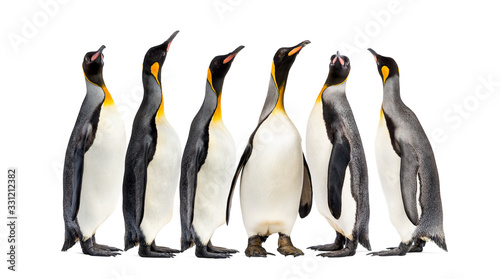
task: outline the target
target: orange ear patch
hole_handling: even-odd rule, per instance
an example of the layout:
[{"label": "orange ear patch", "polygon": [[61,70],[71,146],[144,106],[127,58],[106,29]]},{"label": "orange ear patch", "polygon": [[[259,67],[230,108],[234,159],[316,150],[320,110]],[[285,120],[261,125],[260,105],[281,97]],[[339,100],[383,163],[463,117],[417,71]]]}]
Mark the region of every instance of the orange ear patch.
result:
[{"label": "orange ear patch", "polygon": [[386,80],[389,74],[389,68],[387,66],[383,66],[381,69],[381,70],[383,77],[383,82],[385,83]]},{"label": "orange ear patch", "polygon": [[207,79],[212,89],[215,93],[217,93],[214,88],[213,85],[212,79],[212,75],[210,69],[210,67],[207,72]]},{"label": "orange ear patch", "polygon": [[160,63],[156,62],[151,66],[151,69],[150,67],[151,72],[156,79],[158,83],[159,85],[160,83],[158,79],[159,68],[159,64]]}]

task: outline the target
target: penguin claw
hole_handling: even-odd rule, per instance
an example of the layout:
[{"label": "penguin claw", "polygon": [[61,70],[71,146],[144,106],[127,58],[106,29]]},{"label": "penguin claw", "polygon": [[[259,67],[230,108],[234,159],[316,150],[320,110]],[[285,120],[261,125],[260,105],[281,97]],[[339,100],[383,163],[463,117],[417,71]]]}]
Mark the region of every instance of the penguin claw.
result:
[{"label": "penguin claw", "polygon": [[92,256],[110,257],[114,257],[118,255],[122,255],[120,253],[103,250],[95,249],[91,249],[83,252],[84,254]]},{"label": "penguin claw", "polygon": [[283,246],[278,248],[278,252],[285,256],[293,255],[295,257],[304,255],[304,253],[299,249],[293,246],[289,245],[290,246]]},{"label": "penguin claw", "polygon": [[342,249],[343,246],[336,243],[330,243],[332,244],[319,245],[307,247],[307,249],[309,249],[317,251],[336,251]]},{"label": "penguin claw", "polygon": [[123,250],[120,249],[115,247],[99,244],[97,243],[95,239],[95,235],[92,236],[92,241],[94,249],[102,250],[107,251],[114,252],[118,252],[118,251],[122,252]]},{"label": "penguin claw", "polygon": [[411,243],[409,244],[400,243],[399,247],[397,247],[390,249],[377,252],[371,252],[366,255],[377,256],[404,256],[409,251]]},{"label": "penguin claw", "polygon": [[101,245],[96,243],[94,243],[94,249],[97,249],[105,251],[116,252],[122,252],[124,251],[120,249],[115,247],[105,245]]},{"label": "penguin claw", "polygon": [[210,240],[207,246],[207,251],[209,252],[226,254],[230,254],[239,253],[239,251],[234,249],[230,249],[222,247],[214,246],[212,244]]},{"label": "penguin claw", "polygon": [[299,256],[304,255],[303,251],[293,246],[290,236],[287,235],[282,233],[279,233],[278,246],[278,252],[285,256],[292,255],[295,257]]},{"label": "penguin claw", "polygon": [[161,253],[169,253],[171,254],[180,253],[180,250],[174,249],[167,247],[160,246],[156,246],[151,250],[153,251]]},{"label": "penguin claw", "polygon": [[151,250],[155,252],[164,253],[170,253],[170,254],[175,253],[179,253],[182,251],[175,249],[174,249],[167,247],[162,246],[158,246],[154,243],[156,242],[154,240],[151,245]]},{"label": "penguin claw", "polygon": [[141,257],[161,258],[171,258],[175,256],[175,254],[166,251],[162,251],[155,249],[158,246],[153,247],[152,245],[140,245],[138,253]]},{"label": "penguin claw", "polygon": [[321,253],[316,256],[329,257],[342,257],[353,256],[355,253],[355,251],[350,250],[352,249],[345,248],[343,249],[326,253]]},{"label": "penguin claw", "polygon": [[418,239],[413,243],[413,244],[409,250],[408,252],[413,253],[418,252],[422,252],[424,247],[426,243],[424,240]]},{"label": "penguin claw", "polygon": [[267,255],[270,255],[275,256],[275,254],[268,252],[261,246],[259,245],[250,245],[246,248],[245,253],[245,255],[248,257],[267,257]]},{"label": "penguin claw", "polygon": [[85,241],[81,241],[80,244],[81,244],[82,252],[87,255],[94,256],[100,256],[107,257],[120,255],[122,255],[116,251],[122,251],[119,249],[114,247],[103,245],[97,244],[95,241],[95,237],[93,236]]},{"label": "penguin claw", "polygon": [[195,255],[199,258],[229,258],[233,255],[232,254],[224,253],[220,253],[212,252],[208,251],[208,247],[206,246],[196,246]]}]

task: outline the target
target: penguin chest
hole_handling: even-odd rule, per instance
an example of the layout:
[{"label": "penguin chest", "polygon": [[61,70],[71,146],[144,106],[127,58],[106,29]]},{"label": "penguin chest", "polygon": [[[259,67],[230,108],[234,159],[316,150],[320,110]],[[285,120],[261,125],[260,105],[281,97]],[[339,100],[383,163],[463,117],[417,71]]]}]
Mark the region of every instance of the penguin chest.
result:
[{"label": "penguin chest", "polygon": [[79,211],[77,216],[80,227],[85,237],[91,237],[96,230],[114,210],[120,196],[122,183],[122,177],[124,169],[124,160],[126,149],[126,144],[125,129],[120,115],[117,109],[114,105],[103,105],[100,112],[98,125],[92,146],[88,149],[84,156],[84,166]]},{"label": "penguin chest", "polygon": [[327,197],[328,193],[327,191],[328,169],[332,148],[333,147],[328,137],[325,122],[323,118],[323,113],[322,104],[319,102],[315,104],[308,121],[306,136],[306,147],[307,157],[311,175],[314,197],[316,205],[321,214],[327,219],[331,214],[328,207]]},{"label": "penguin chest", "polygon": [[180,142],[177,134],[164,117],[156,121],[157,139],[155,153],[147,168],[147,179],[144,206],[144,216],[141,224],[141,228],[145,233],[146,238],[148,238],[146,231],[153,231],[155,236],[158,230],[170,221],[172,216],[174,199],[179,177],[181,154]]},{"label": "penguin chest", "polygon": [[403,242],[406,242],[410,240],[415,229],[415,227],[408,218],[405,211],[402,197],[400,179],[400,173],[401,159],[393,149],[389,132],[385,119],[382,115],[377,131],[376,138],[376,158],[379,175],[382,187],[388,208],[391,222],[395,227],[400,235]]},{"label": "penguin chest", "polygon": [[306,147],[308,163],[310,168],[314,197],[315,202],[318,210],[327,220],[334,229],[349,238],[352,238],[352,232],[354,227],[356,216],[356,210],[357,206],[351,191],[351,179],[349,166],[346,170],[342,192],[342,199],[341,214],[338,220],[331,213],[328,203],[328,182],[329,164],[333,146],[328,137],[327,130],[323,116],[323,110],[322,105],[319,101],[315,105],[310,115],[307,128]]},{"label": "penguin chest", "polygon": [[[212,230],[221,225],[225,222],[227,197],[228,197],[235,168],[235,146],[233,138],[221,121],[211,121],[209,128],[209,138],[207,154],[206,158],[197,175],[197,185],[195,197],[193,224],[198,227],[206,225],[208,230]],[[214,226],[214,228],[208,228]]]},{"label": "penguin chest", "polygon": [[271,234],[276,232],[289,233],[297,216],[303,180],[303,159],[300,136],[296,128],[284,112],[273,112],[260,126],[254,137],[252,152],[242,174],[241,183],[241,206],[245,225],[249,234]]}]

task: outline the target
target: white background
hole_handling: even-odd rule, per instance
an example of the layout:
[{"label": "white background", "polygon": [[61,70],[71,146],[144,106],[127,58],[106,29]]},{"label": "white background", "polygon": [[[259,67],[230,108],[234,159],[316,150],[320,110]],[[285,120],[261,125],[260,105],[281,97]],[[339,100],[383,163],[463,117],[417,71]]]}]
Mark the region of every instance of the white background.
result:
[{"label": "white background", "polygon": [[[87,278],[142,278],[146,276],[202,276],[226,278],[234,277],[312,278],[344,276],[386,278],[461,278],[498,277],[498,223],[500,184],[498,180],[500,150],[498,127],[500,96],[498,9],[488,1],[368,1],[352,3],[343,1],[257,1],[239,0],[114,2],[38,0],[30,1],[2,2],[0,9],[1,79],[0,107],[1,139],[1,169],[6,192],[6,168],[18,167],[18,278],[45,274]],[[149,48],[166,40],[176,30],[181,30],[171,46],[162,74],[166,115],[180,136],[182,144],[186,142],[189,126],[203,100],[207,67],[214,56],[228,53],[240,45],[246,46],[237,56],[225,80],[222,104],[224,122],[236,141],[238,158],[257,122],[266,94],[273,55],[279,47],[294,45],[307,39],[313,42],[302,50],[290,72],[285,99],[286,111],[305,139],[306,124],[311,109],[327,75],[330,56],[338,50],[350,56],[352,68],[347,84],[347,94],[361,134],[369,167],[371,216],[370,223],[370,240],[374,251],[397,245],[400,240],[389,220],[376,169],[374,154],[374,141],[382,97],[382,84],[372,56],[365,48],[370,47],[381,54],[395,58],[400,67],[402,98],[419,118],[431,141],[439,168],[448,254],[430,242],[423,253],[391,258],[369,257],[361,246],[354,257],[338,259],[322,259],[306,247],[333,241],[335,233],[314,207],[307,219],[297,219],[292,235],[293,243],[305,252],[305,256],[296,258],[285,257],[277,253],[277,235],[270,236],[264,247],[278,256],[264,259],[250,259],[244,256],[247,238],[241,219],[238,189],[235,195],[230,224],[217,229],[213,238],[213,244],[239,249],[240,253],[228,260],[197,259],[192,248],[173,259],[142,259],[135,248],[116,258],[99,258],[82,255],[79,245],[64,253],[60,251],[64,236],[62,213],[62,167],[66,146],[85,92],[81,63],[85,53],[106,44],[104,78],[107,86],[121,112],[129,137],[134,115],[142,99],[141,67],[144,55]],[[124,230],[120,203],[115,212],[99,229],[96,236],[99,243],[122,247]],[[157,244],[178,248],[180,233],[177,196],[174,217],[157,237]],[[13,277],[14,273],[6,271],[7,226],[0,225],[0,273]],[[0,199],[0,215],[6,216],[6,193]]]}]

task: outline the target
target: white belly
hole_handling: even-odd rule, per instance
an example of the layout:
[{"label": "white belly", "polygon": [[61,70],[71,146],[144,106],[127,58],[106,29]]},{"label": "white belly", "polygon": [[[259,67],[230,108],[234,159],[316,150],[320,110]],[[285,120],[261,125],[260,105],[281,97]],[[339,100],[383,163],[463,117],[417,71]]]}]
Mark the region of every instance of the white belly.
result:
[{"label": "white belly", "polygon": [[297,217],[303,181],[303,158],[301,146],[301,139],[299,133],[286,114],[278,112],[272,114],[262,124],[254,136],[252,153],[244,169],[241,179],[241,206],[243,219],[248,235],[267,235],[279,232],[289,235]]},{"label": "white belly", "polygon": [[110,105],[101,107],[100,116],[95,139],[92,145],[85,154],[84,159],[84,165],[80,203],[77,220],[85,240],[91,237],[102,223],[111,215],[115,208],[121,194],[124,165],[124,160],[126,148],[126,142],[125,129],[121,117],[119,113],[114,105]]},{"label": "white belly", "polygon": [[193,226],[202,243],[206,244],[210,239],[214,231],[220,226],[225,223],[227,201],[235,168],[235,146],[234,141],[231,135],[227,130],[222,121],[219,121],[210,123],[209,132],[208,152],[204,163],[198,173],[194,207]]},{"label": "white belly", "polygon": [[386,200],[389,212],[391,222],[398,232],[401,238],[402,242],[408,242],[412,237],[415,227],[408,218],[404,209],[404,206],[402,198],[400,182],[400,169],[401,159],[395,152],[392,146],[390,137],[385,120],[383,117],[379,124],[376,137],[376,144],[375,148],[376,152],[376,158],[379,175],[382,187]]},{"label": "white belly", "polygon": [[173,209],[174,198],[178,183],[180,169],[181,151],[180,142],[177,134],[163,116],[157,123],[157,142],[155,154],[147,169],[147,181],[144,208],[144,215],[140,227],[145,236],[147,244],[150,244],[155,238],[160,229],[171,220]]},{"label": "white belly", "polygon": [[350,171],[348,167],[346,171],[342,193],[342,198],[341,215],[339,219],[335,219],[331,213],[328,204],[328,168],[332,149],[332,145],[328,137],[323,116],[322,105],[319,101],[315,105],[310,115],[307,128],[306,144],[307,154],[307,158],[312,178],[314,198],[318,211],[323,215],[334,229],[350,239],[352,239],[352,233],[356,218],[356,203],[351,192],[351,186]]}]

